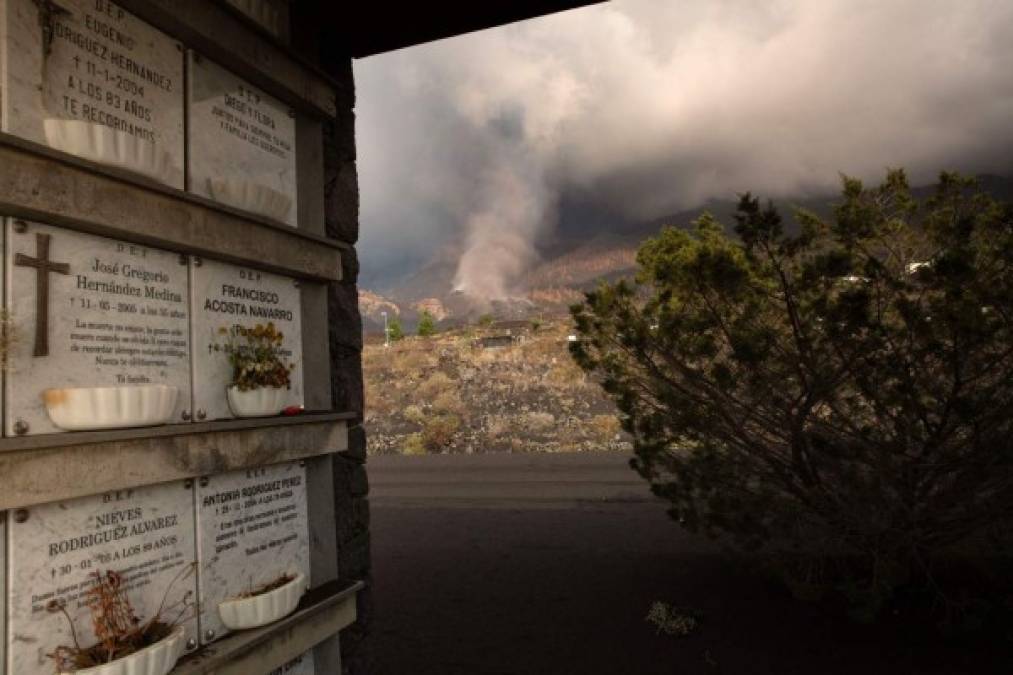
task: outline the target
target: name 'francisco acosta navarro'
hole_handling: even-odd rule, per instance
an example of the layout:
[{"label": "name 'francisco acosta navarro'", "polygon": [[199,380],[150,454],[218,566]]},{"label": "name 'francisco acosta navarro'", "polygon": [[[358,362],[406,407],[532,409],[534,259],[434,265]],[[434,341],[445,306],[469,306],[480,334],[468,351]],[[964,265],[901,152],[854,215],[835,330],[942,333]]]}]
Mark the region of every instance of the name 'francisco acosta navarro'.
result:
[{"label": "name 'francisco acosta navarro'", "polygon": [[[294,316],[292,311],[278,307],[273,307],[247,303],[262,303],[266,305],[278,305],[280,301],[279,295],[275,292],[226,284],[222,284],[221,289],[221,298],[209,298],[205,300],[204,310],[233,315],[249,316],[273,320],[293,321]],[[230,300],[222,298],[233,298],[237,301]]]}]

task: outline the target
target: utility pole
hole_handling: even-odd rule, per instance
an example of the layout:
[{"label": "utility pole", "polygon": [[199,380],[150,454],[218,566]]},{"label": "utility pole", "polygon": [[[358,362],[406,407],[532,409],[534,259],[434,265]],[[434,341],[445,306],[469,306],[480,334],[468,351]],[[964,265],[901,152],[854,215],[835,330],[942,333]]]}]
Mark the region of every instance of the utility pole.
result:
[{"label": "utility pole", "polygon": [[384,320],[385,347],[389,347],[390,343],[389,335],[388,320],[388,314],[385,310],[381,312]]}]

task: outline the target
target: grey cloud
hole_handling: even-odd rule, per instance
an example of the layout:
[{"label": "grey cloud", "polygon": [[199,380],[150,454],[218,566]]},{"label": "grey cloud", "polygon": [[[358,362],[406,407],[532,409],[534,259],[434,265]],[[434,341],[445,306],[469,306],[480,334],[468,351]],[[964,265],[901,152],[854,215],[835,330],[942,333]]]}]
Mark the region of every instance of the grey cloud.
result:
[{"label": "grey cloud", "polygon": [[626,219],[651,218],[749,190],[776,197],[819,193],[833,189],[840,171],[876,180],[887,166],[907,166],[915,181],[929,182],[940,169],[998,173],[1010,171],[1013,145],[1013,3],[982,0],[834,0],[760,3],[704,0],[614,0],[610,3],[357,61],[359,162],[363,228],[362,257],[367,279],[405,272],[444,249],[460,255],[455,285],[485,298],[517,293],[524,271],[536,258],[537,242],[551,236],[562,195],[577,192]]}]

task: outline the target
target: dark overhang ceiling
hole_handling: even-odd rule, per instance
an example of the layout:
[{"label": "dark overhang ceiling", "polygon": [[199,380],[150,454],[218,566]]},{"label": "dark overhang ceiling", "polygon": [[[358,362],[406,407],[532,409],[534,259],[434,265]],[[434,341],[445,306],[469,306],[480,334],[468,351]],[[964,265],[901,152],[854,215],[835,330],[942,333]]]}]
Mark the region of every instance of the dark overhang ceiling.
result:
[{"label": "dark overhang ceiling", "polygon": [[604,0],[481,0],[471,3],[423,1],[398,3],[368,2],[361,3],[331,2],[314,3],[324,35],[322,47],[328,50],[340,51],[355,58],[363,57],[578,7],[599,3]]}]

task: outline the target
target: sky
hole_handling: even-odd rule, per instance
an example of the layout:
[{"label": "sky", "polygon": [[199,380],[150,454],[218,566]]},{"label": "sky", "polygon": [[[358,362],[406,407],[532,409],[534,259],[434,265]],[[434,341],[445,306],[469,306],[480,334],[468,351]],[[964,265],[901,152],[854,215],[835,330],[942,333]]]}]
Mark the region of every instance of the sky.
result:
[{"label": "sky", "polygon": [[381,289],[406,277],[437,255],[455,258],[454,288],[487,300],[521,294],[524,274],[538,259],[540,245],[551,240],[570,205],[580,204],[588,232],[656,218],[748,191],[777,199],[833,193],[843,172],[872,182],[882,178],[887,167],[905,167],[914,184],[929,183],[942,170],[1013,175],[1013,4],[1008,0],[614,0],[604,3],[355,61],[358,167],[361,202],[361,283]]}]

